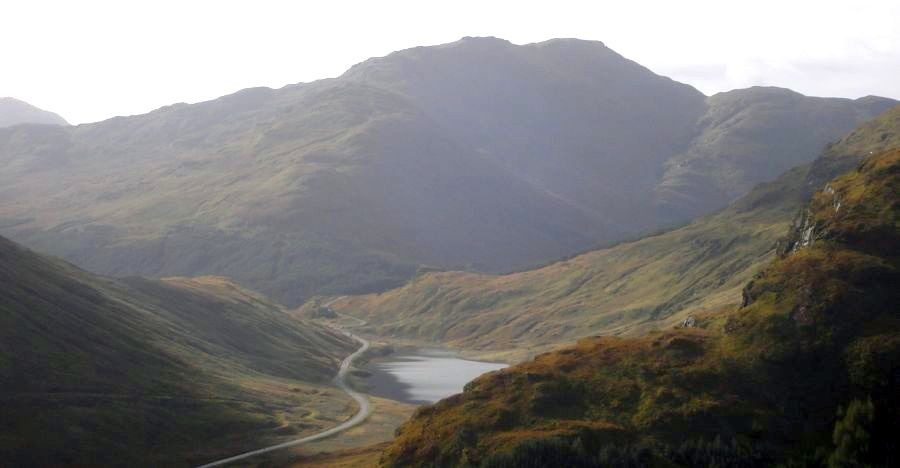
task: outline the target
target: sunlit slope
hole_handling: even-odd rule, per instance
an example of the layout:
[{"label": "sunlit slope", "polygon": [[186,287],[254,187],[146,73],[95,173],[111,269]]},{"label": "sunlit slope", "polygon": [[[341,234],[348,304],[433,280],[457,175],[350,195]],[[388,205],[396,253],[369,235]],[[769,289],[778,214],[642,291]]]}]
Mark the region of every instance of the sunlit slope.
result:
[{"label": "sunlit slope", "polygon": [[858,169],[834,180],[814,196],[776,258],[745,286],[743,305],[698,316],[697,327],[671,329],[638,338],[595,337],[582,340],[576,346],[538,356],[535,360],[481,377],[468,385],[463,393],[422,409],[398,431],[398,437],[382,456],[383,466],[768,466],[790,461],[798,466],[890,466],[898,456],[894,434],[900,403],[896,389],[900,382],[900,164],[900,148],[870,156]]},{"label": "sunlit slope", "polygon": [[[676,230],[609,248],[590,252],[534,270],[499,276],[460,272],[438,272],[421,274],[404,287],[379,294],[346,297],[333,304],[333,309],[369,320],[371,330],[380,335],[432,341],[470,349],[495,351],[520,350],[573,340],[594,333],[619,334],[643,332],[675,322],[693,313],[739,302],[741,288],[772,255],[777,240],[785,234],[806,193],[803,185],[806,170],[797,168],[771,184],[764,185],[725,211]],[[764,202],[771,198],[777,200],[775,204]]]},{"label": "sunlit slope", "polygon": [[[783,167],[812,159],[825,144],[893,102],[888,99],[815,99],[784,91],[741,90],[708,99],[690,86],[660,76],[594,41],[556,40],[519,46],[496,38],[467,38],[450,44],[405,50],[358,64],[337,78],[273,89],[251,88],[206,103],[170,105],[150,113],[72,127],[20,126],[0,130],[0,233],[40,251],[55,254],[91,271],[110,275],[171,276],[224,275],[293,307],[314,294],[358,294],[400,286],[422,265],[496,273],[543,263],[611,241],[634,237],[725,205],[744,188],[776,176]],[[759,124],[771,121],[797,132],[815,127],[814,137],[793,139]],[[747,142],[740,154],[727,152],[736,139]],[[701,204],[710,192],[719,205]],[[721,195],[722,185],[735,189]]]},{"label": "sunlit slope", "polygon": [[522,350],[571,340],[594,333],[615,334],[637,333],[674,324],[693,314],[740,302],[742,286],[768,261],[799,210],[813,192],[831,178],[853,168],[873,148],[900,147],[900,108],[895,108],[837,141],[816,162],[789,171],[773,182],[759,186],[721,212],[696,221],[680,229],[591,252],[533,270],[498,276],[458,272],[423,273],[404,287],[383,293],[340,299],[333,308],[365,318],[377,334],[444,343],[465,348],[497,351]]},{"label": "sunlit slope", "polygon": [[[283,435],[315,430],[342,416],[346,402],[340,391],[324,386],[355,345],[345,338],[319,326],[289,318],[281,308],[221,278],[174,279],[161,282],[134,278],[122,281],[96,277],[58,260],[40,256],[0,237],[0,424],[0,459],[13,465],[187,465]],[[321,412],[319,418],[303,416]]]}]

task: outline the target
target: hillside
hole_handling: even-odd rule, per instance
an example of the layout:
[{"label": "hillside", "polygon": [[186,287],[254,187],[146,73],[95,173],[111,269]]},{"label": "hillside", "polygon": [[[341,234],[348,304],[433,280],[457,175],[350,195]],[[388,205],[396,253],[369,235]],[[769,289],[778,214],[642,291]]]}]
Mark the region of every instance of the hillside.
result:
[{"label": "hillside", "polygon": [[574,347],[537,356],[536,360],[486,375],[468,384],[464,392],[422,409],[398,431],[397,439],[382,453],[382,466],[469,466],[502,467],[575,466],[771,466],[781,462],[793,466],[894,466],[899,455],[893,435],[900,405],[896,389],[900,383],[900,308],[900,148],[872,155],[850,173],[833,180],[816,193],[783,246],[781,253],[745,286],[742,305],[697,317],[696,327],[674,328],[637,338],[596,337],[584,339]]},{"label": "hillside", "polygon": [[328,385],[341,360],[356,347],[348,339],[321,326],[289,318],[281,308],[221,278],[150,280],[132,278],[120,281],[94,276],[63,262],[36,254],[0,237],[0,385],[0,460],[13,466],[102,465],[153,466],[187,466],[292,435],[331,426],[353,408],[344,394]]},{"label": "hillside", "polygon": [[63,118],[54,113],[40,109],[22,101],[9,97],[0,97],[0,128],[21,124],[39,124],[62,125],[69,125]]},{"label": "hillside", "polygon": [[708,98],[706,111],[698,123],[699,130],[688,149],[667,161],[664,175],[656,189],[658,210],[676,219],[692,219],[723,207],[729,202],[749,192],[756,183],[770,180],[792,168],[815,159],[825,146],[860,123],[880,114],[896,103],[882,98],[870,97],[858,99],[853,106],[836,99],[807,97],[787,89],[767,87],[755,87],[717,94]]},{"label": "hillside", "polygon": [[815,190],[834,177],[855,167],[863,156],[878,148],[900,147],[900,107],[896,107],[833,143],[817,161],[791,170],[774,181],[759,186],[721,212],[700,219],[681,228],[577,256],[533,270],[497,276],[460,272],[434,272],[421,274],[404,287],[382,293],[342,298],[332,305],[335,310],[362,317],[370,323],[369,331],[378,335],[432,342],[484,352],[514,352],[508,357],[516,359],[547,346],[593,334],[636,334],[678,323],[693,314],[711,311],[740,302],[743,285],[771,258],[777,243],[788,231],[794,216]]},{"label": "hillside", "polygon": [[[776,177],[784,167],[813,159],[825,144],[894,103],[887,99],[818,99],[780,90],[742,90],[707,98],[690,86],[659,76],[596,42],[563,39],[519,46],[496,38],[466,38],[450,44],[405,50],[358,64],[337,78],[273,89],[251,88],[209,102],[171,105],[147,114],[70,127],[18,126],[0,131],[0,233],[36,249],[58,255],[90,271],[111,275],[172,276],[224,275],[293,307],[314,294],[355,294],[383,290],[404,284],[422,265],[497,273],[546,262],[601,244],[636,236],[718,209],[752,185]],[[745,142],[740,152],[731,152],[735,141]],[[810,137],[785,138],[785,131]],[[712,193],[717,203],[700,202]]]},{"label": "hillside", "polygon": [[[418,276],[403,287],[378,294],[344,297],[332,304],[333,310],[366,319],[368,332],[381,336],[430,342],[492,354],[512,353],[506,358],[516,360],[541,349],[592,334],[634,334],[669,325],[695,313],[739,302],[741,288],[771,256],[775,242],[787,232],[792,218],[808,193],[803,184],[807,170],[798,168],[775,182],[762,186],[727,210],[676,230],[576,256],[536,269],[500,276],[463,272],[429,272]],[[754,200],[776,199],[776,203],[754,204]]]}]

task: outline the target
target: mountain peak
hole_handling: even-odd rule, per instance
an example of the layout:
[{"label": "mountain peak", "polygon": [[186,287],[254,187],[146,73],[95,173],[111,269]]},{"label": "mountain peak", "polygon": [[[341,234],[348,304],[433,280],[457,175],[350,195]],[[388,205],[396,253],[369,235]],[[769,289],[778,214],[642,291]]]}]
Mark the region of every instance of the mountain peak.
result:
[{"label": "mountain peak", "polygon": [[343,76],[355,78],[370,77],[374,74],[385,73],[385,68],[396,67],[422,67],[431,68],[438,65],[434,61],[450,65],[457,70],[480,70],[483,66],[489,68],[522,61],[522,67],[529,67],[523,63],[541,63],[545,66],[554,67],[551,62],[558,60],[574,59],[578,61],[610,63],[631,62],[607,47],[603,42],[570,38],[556,38],[528,44],[514,44],[508,40],[492,36],[466,36],[452,42],[430,46],[421,46],[397,51],[382,57],[371,58],[350,68]]},{"label": "mountain peak", "polygon": [[[15,223],[0,231],[95,271],[129,275],[225,275],[294,306],[316,293],[364,293],[396,286],[413,276],[421,264],[495,272],[525,267],[711,212],[788,167],[810,160],[829,142],[869,115],[845,98],[823,107],[820,99],[730,99],[719,107],[694,88],[659,75],[597,42],[563,38],[519,46],[495,37],[466,37],[452,43],[404,50],[357,65],[340,77],[280,89],[250,88],[212,101],[171,107],[146,114],[53,131],[0,132],[0,156],[9,169],[3,173],[0,212]],[[147,193],[147,172],[161,175],[154,195]],[[284,255],[305,261],[302,270],[274,260]],[[773,88],[757,88],[750,92],[791,93]]]},{"label": "mountain peak", "polygon": [[597,40],[587,40],[575,38],[554,38],[530,44],[536,46],[543,47],[564,46],[569,47],[573,46],[592,47],[596,47],[608,49],[604,42]]},{"label": "mountain peak", "polygon": [[787,88],[772,86],[753,86],[751,87],[731,90],[717,93],[710,97],[714,100],[733,99],[738,99],[756,101],[781,100],[787,98],[804,98],[802,94]]},{"label": "mountain peak", "polygon": [[512,43],[506,39],[500,38],[493,36],[465,36],[457,41],[445,45],[460,43],[477,44],[477,43],[486,44],[504,44],[511,45]]},{"label": "mountain peak", "polygon": [[0,97],[0,128],[21,124],[36,124],[69,125],[63,118],[56,114],[36,107],[28,103],[12,97]]}]

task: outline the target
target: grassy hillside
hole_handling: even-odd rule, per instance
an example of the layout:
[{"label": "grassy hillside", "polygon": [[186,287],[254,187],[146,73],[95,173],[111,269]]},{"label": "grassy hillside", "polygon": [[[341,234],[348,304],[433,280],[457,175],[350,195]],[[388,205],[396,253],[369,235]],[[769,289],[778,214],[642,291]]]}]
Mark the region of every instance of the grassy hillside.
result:
[{"label": "grassy hillside", "polygon": [[[420,275],[403,287],[382,293],[341,298],[331,306],[336,310],[363,318],[369,322],[369,330],[378,335],[437,342],[452,346],[483,351],[519,351],[536,349],[599,332],[617,334],[638,333],[679,321],[690,314],[739,302],[742,285],[753,276],[774,250],[775,242],[787,232],[792,218],[804,199],[804,169],[798,169],[759,189],[729,209],[676,230],[580,255],[533,270],[497,276],[463,272],[433,272]],[[779,203],[757,205],[752,200],[766,200],[770,196]]]},{"label": "grassy hillside", "polygon": [[150,280],[134,278],[120,281],[93,276],[63,262],[43,257],[0,237],[0,385],[0,460],[15,466],[79,465],[186,466],[292,435],[330,426],[351,409],[343,393],[327,385],[342,358],[356,347],[348,339],[318,325],[289,318],[281,308],[221,278]]},{"label": "grassy hillside", "polygon": [[[224,275],[293,307],[314,294],[358,294],[400,286],[422,265],[490,272],[507,271],[569,255],[601,243],[635,236],[715,208],[696,201],[724,186],[737,188],[715,198],[726,204],[742,189],[777,175],[781,167],[812,159],[824,144],[890,104],[890,100],[813,99],[787,92],[769,94],[746,90],[708,99],[691,87],[657,75],[595,41],[557,40],[519,46],[495,38],[467,38],[450,44],[405,50],[357,64],[341,77],[277,89],[253,88],[201,104],[176,104],[146,114],[73,127],[19,126],[0,131],[0,233],[31,247],[60,256],[88,270],[110,275],[173,276]],[[792,130],[822,129],[812,138],[793,139],[758,123],[771,119]],[[735,138],[747,143],[740,154],[726,153]],[[689,164],[691,179],[674,169],[683,158]]]},{"label": "grassy hillside", "polygon": [[869,156],[858,169],[829,183],[823,190],[816,192],[783,252],[745,286],[743,306],[699,316],[696,327],[670,329],[634,339],[598,337],[581,340],[575,347],[544,354],[533,361],[486,375],[467,385],[465,392],[420,410],[401,430],[382,456],[383,466],[474,466],[497,467],[565,466],[762,466],[788,462],[790,466],[893,466],[900,456],[893,436],[900,406],[896,389],[900,383],[900,201],[900,148]]},{"label": "grassy hillside", "polygon": [[0,128],[21,124],[38,124],[61,125],[69,125],[66,121],[57,114],[37,108],[25,102],[9,97],[0,97]]},{"label": "grassy hillside", "polygon": [[740,302],[743,285],[768,261],[799,211],[816,189],[822,187],[829,179],[852,168],[878,144],[884,147],[900,146],[900,106],[889,111],[837,141],[816,162],[790,170],[773,182],[762,184],[724,210],[671,231],[584,254],[537,269],[497,276],[459,272],[435,272],[422,274],[403,287],[385,293],[346,297],[334,303],[333,309],[365,318],[370,324],[370,331],[379,335],[443,343],[447,345],[492,352],[514,351],[510,358],[516,359],[543,347],[593,334],[636,334],[678,323],[689,316]]}]

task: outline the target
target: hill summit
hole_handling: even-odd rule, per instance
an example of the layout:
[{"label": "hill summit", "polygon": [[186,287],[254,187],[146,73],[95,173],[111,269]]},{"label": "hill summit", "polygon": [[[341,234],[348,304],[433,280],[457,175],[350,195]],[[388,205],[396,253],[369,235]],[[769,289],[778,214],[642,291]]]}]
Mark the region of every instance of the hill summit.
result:
[{"label": "hill summit", "polygon": [[40,109],[25,102],[11,97],[0,97],[0,128],[27,123],[36,124],[69,125],[64,119],[55,113]]}]

